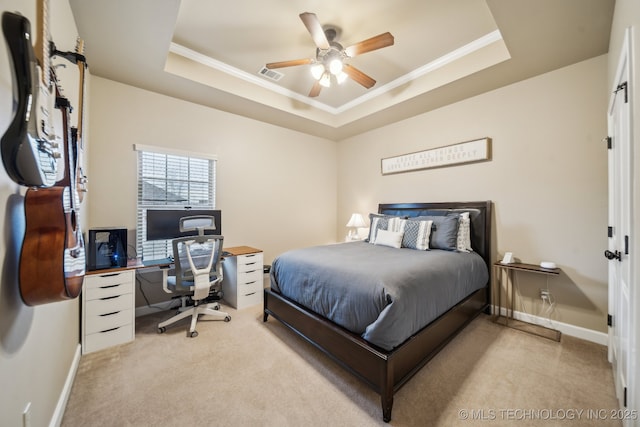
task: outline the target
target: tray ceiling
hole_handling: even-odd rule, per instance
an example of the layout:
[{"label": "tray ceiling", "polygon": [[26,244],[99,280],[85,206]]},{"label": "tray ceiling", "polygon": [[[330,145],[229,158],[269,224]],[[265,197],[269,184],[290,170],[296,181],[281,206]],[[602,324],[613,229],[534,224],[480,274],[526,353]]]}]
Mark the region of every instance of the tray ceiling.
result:
[{"label": "tray ceiling", "polygon": [[[92,74],[134,86],[311,134],[338,140],[549,71],[607,53],[614,0],[400,0],[391,2],[379,0],[322,1],[280,0],[257,6],[253,0],[235,0],[231,2],[156,0],[70,0],[79,33],[85,41],[85,51]],[[259,71],[269,62],[315,57],[315,44],[298,15],[303,12],[314,12],[322,24],[341,28],[340,42],[344,47],[387,31],[394,35],[396,44],[349,59],[350,63],[376,80],[375,87],[367,89],[349,79],[341,85],[324,88],[316,99],[306,96],[314,83],[308,65],[276,69],[283,76],[277,81],[264,77]]]}]

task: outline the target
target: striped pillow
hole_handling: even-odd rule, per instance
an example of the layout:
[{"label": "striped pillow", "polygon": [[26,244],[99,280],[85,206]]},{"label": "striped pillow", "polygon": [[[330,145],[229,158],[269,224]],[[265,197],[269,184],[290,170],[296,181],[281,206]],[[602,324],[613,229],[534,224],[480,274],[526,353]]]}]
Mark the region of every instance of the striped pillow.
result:
[{"label": "striped pillow", "polygon": [[382,229],[387,231],[388,227],[389,220],[396,217],[387,215],[370,213],[369,216],[370,222],[370,226],[369,235],[367,239],[368,242],[373,244],[375,242],[378,230]]},{"label": "striped pillow", "polygon": [[457,250],[460,252],[472,252],[470,232],[470,216],[469,212],[462,212],[459,217],[459,225],[457,237]]},{"label": "striped pillow", "polygon": [[433,222],[430,220],[417,220],[409,219],[393,218],[389,220],[388,230],[392,231],[404,233],[402,243],[402,247],[419,250],[429,250],[429,241]]}]

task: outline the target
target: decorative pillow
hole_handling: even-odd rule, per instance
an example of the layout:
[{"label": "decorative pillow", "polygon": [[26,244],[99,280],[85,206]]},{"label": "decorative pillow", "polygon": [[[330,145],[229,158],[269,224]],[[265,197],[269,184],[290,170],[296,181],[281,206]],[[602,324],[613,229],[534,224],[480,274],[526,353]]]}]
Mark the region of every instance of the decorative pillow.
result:
[{"label": "decorative pillow", "polygon": [[470,227],[470,216],[469,212],[464,212],[459,215],[459,225],[457,237],[457,250],[461,252],[472,252],[471,242]]},{"label": "decorative pillow", "polygon": [[430,220],[424,221],[410,220],[406,220],[404,227],[404,235],[402,243],[402,246],[407,248],[421,250],[429,250],[429,241],[433,222]]},{"label": "decorative pillow", "polygon": [[430,220],[434,223],[431,231],[430,248],[435,249],[440,249],[452,251],[457,250],[457,237],[459,225],[459,214],[452,214],[448,215],[420,216],[411,219],[425,221]]},{"label": "decorative pillow", "polygon": [[396,217],[388,215],[369,213],[370,224],[370,228],[368,238],[365,240],[370,243],[375,243],[377,233],[379,229],[387,230],[388,226],[389,220]]},{"label": "decorative pillow", "polygon": [[404,231],[404,225],[407,219],[398,217],[391,217],[393,218],[389,218],[388,223],[387,230],[396,232],[400,232]]},{"label": "decorative pillow", "polygon": [[396,232],[382,229],[379,229],[374,243],[376,245],[380,245],[387,246],[395,248],[400,248],[402,243],[404,233],[400,232]]},{"label": "decorative pillow", "polygon": [[432,225],[432,221],[429,220],[425,221],[410,219],[406,219],[397,217],[389,219],[388,226],[388,231],[400,232],[404,233],[402,243],[402,247],[420,250],[429,250],[429,241]]}]

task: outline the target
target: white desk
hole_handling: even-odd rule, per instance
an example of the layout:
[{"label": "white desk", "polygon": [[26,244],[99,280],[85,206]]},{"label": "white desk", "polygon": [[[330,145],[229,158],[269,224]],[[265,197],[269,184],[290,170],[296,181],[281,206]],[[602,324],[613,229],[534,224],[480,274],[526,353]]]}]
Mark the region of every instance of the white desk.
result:
[{"label": "white desk", "polygon": [[[82,351],[85,354],[133,341],[135,337],[135,273],[139,270],[154,268],[170,268],[173,264],[162,264],[146,266],[138,260],[133,260],[125,267],[86,271],[81,303],[81,329]],[[234,307],[240,309],[263,302],[263,254],[261,250],[246,246],[235,247],[223,248],[228,254],[223,257],[224,280],[222,285],[225,295],[224,300]],[[252,292],[255,286],[257,292]]]}]

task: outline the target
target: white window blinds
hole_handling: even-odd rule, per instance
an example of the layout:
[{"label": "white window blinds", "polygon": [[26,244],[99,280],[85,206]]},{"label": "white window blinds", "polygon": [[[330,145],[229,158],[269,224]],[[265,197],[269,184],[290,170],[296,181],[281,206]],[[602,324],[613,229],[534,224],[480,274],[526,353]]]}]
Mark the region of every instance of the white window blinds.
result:
[{"label": "white window blinds", "polygon": [[137,253],[145,260],[159,259],[169,257],[172,252],[170,240],[152,241],[147,241],[146,234],[146,209],[180,209],[188,207],[195,209],[215,209],[215,189],[216,157],[156,149],[154,147],[136,146],[138,153],[138,193],[137,216]]}]

